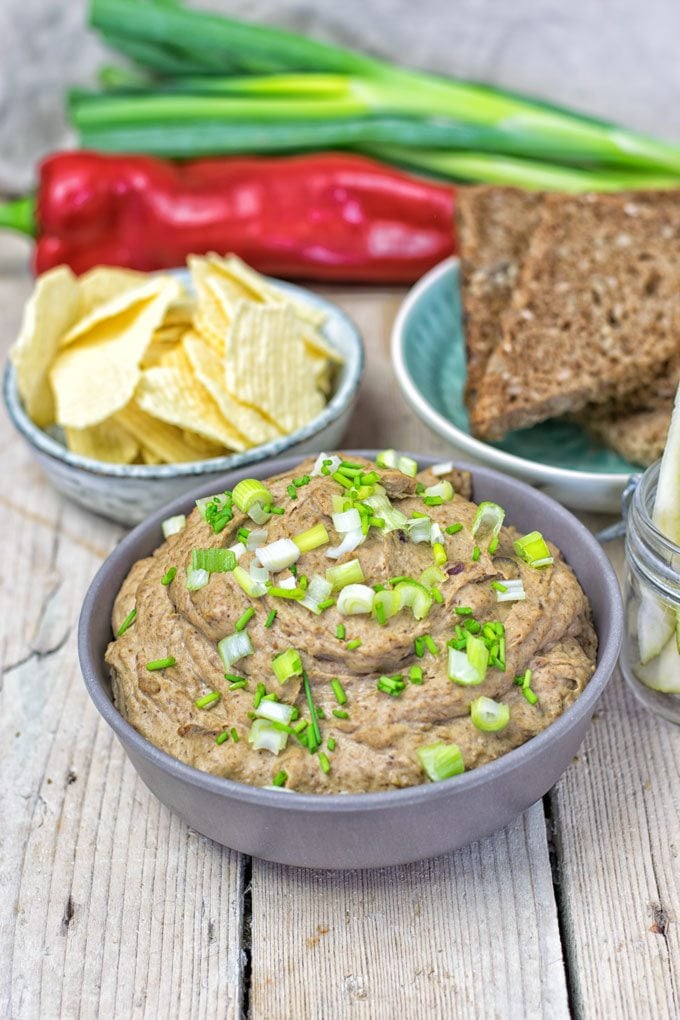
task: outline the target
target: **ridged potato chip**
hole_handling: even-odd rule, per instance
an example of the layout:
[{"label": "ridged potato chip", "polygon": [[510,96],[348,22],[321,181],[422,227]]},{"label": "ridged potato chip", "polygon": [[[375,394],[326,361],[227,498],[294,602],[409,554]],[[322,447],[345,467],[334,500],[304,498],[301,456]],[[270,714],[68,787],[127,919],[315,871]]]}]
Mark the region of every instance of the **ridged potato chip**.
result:
[{"label": "ridged potato chip", "polygon": [[227,390],[224,380],[224,361],[197,333],[187,332],[183,340],[183,346],[196,376],[210,393],[223,415],[243,436],[248,446],[268,442],[283,435],[280,429],[256,410],[234,399]]},{"label": "ridged potato chip", "polygon": [[190,443],[186,433],[179,429],[145,413],[133,400],[111,420],[119,423],[137,439],[141,447],[141,455],[144,463],[171,463],[192,461],[219,455],[225,451],[223,446],[207,443],[202,438],[192,434]]},{"label": "ridged potato chip", "polygon": [[108,300],[94,307],[85,315],[79,318],[62,338],[60,345],[62,349],[81,339],[98,327],[110,320],[116,320],[155,296],[164,284],[173,286],[175,295],[182,292],[178,281],[168,276],[146,276],[142,273],[143,282],[136,286],[120,291]]},{"label": "ridged potato chip", "polygon": [[70,450],[82,456],[106,462],[128,464],[133,462],[140,453],[140,445],[136,438],[121,425],[114,420],[108,420],[101,424],[83,429],[65,429],[66,440]]},{"label": "ridged potato chip", "polygon": [[302,338],[300,323],[290,305],[268,306],[243,301],[239,305],[233,322],[227,335],[225,350],[225,381],[228,392],[235,398],[256,408],[286,432],[292,432],[316,416],[325,404],[318,390]]},{"label": "ridged potato chip", "polygon": [[78,313],[78,322],[101,306],[127,291],[145,284],[149,278],[147,274],[133,270],[107,266],[96,266],[79,277],[80,297]]},{"label": "ridged potato chip", "polygon": [[74,343],[60,351],[51,369],[49,378],[54,392],[57,421],[65,427],[83,428],[98,424],[125,406],[132,397],[141,375],[140,365],[156,328],[161,321],[170,302],[176,299],[181,286],[172,278],[155,277],[147,300],[136,303],[121,314],[101,321]]},{"label": "ridged potato chip", "polygon": [[195,432],[207,439],[239,452],[246,448],[246,441],[240,434],[223,416],[210,394],[194,375],[185,354],[179,351],[176,364],[169,367],[164,365],[146,370],[142,374],[135,395],[138,405],[149,414],[169,424]]},{"label": "ridged potato chip", "polygon": [[253,301],[276,305],[287,304],[292,306],[298,318],[315,327],[320,327],[325,322],[326,316],[324,312],[312,305],[294,298],[253,269],[237,256],[232,254],[224,258],[210,252],[205,259],[216,272],[235,283],[240,285],[243,298]]},{"label": "ridged potato chip", "polygon": [[19,336],[10,352],[10,357],[16,371],[18,390],[28,415],[39,426],[45,428],[55,421],[55,408],[53,395],[48,379],[49,371],[58,350],[61,337],[70,327],[78,314],[79,291],[77,279],[68,267],[60,266],[50,270],[37,279],[33,293],[26,304]]}]

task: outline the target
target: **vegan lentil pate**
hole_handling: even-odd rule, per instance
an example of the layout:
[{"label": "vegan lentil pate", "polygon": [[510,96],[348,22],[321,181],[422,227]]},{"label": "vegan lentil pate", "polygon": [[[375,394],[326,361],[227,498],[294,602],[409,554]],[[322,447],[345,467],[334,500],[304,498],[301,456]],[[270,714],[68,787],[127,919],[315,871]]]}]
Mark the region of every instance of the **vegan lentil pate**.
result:
[{"label": "vegan lentil pate", "polygon": [[524,535],[504,525],[504,510],[495,503],[472,503],[470,476],[447,463],[419,472],[413,460],[385,450],[375,462],[323,454],[265,482],[247,479],[230,491],[198,502],[191,514],[164,521],[165,539],[153,555],[134,564],[113,604],[114,639],[106,651],[116,707],[141,735],[171,755],[199,769],[258,786],[274,786],[309,793],[353,793],[394,789],[444,779],[497,758],[542,731],[576,699],[594,673],[597,643],[586,596],[557,549],[538,532]]}]

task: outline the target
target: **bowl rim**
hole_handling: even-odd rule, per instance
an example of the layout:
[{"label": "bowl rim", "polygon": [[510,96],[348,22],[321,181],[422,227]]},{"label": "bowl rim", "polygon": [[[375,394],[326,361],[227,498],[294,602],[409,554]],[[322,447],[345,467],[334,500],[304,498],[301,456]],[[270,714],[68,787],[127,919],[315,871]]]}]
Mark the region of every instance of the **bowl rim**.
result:
[{"label": "bowl rim", "polygon": [[[623,604],[618,580],[611,564],[597,540],[573,514],[550,497],[532,488],[519,479],[503,475],[487,467],[458,462],[455,466],[478,475],[488,482],[497,482],[525,490],[534,504],[542,508],[558,528],[563,524],[575,530],[599,568],[604,588],[603,603],[606,607],[608,627],[607,641],[603,643],[598,632],[598,659],[595,670],[585,689],[568,709],[534,737],[490,762],[448,780],[421,784],[397,790],[350,794],[311,794],[288,790],[282,799],[280,790],[269,790],[199,770],[173,757],[147,740],[120,714],[106,692],[107,680],[104,663],[95,661],[90,653],[89,638],[92,622],[96,618],[102,590],[112,566],[120,563],[144,532],[159,528],[163,519],[179,512],[205,492],[199,487],[180,496],[142,521],[115,548],[100,567],[85,596],[78,624],[78,655],[85,686],[96,708],[126,748],[183,783],[199,787],[213,794],[232,798],[243,803],[280,809],[286,806],[309,813],[332,811],[346,813],[367,810],[386,810],[408,807],[425,799],[437,801],[459,791],[471,790],[500,778],[504,773],[521,768],[552,740],[558,740],[584,717],[588,718],[614,671],[623,639]],[[290,455],[267,464],[266,469],[271,475],[289,469],[305,457]],[[424,466],[435,465],[441,458],[412,454]],[[348,450],[343,453],[375,458],[376,450]],[[217,488],[228,487],[231,472],[218,480]],[[258,465],[265,478],[264,465]]]},{"label": "bowl rim", "polygon": [[530,460],[494,447],[462,430],[433,407],[420,391],[408,368],[405,352],[405,340],[407,323],[425,293],[461,263],[457,256],[449,256],[426,273],[409,291],[399,309],[393,325],[390,345],[393,368],[398,382],[404,396],[417,415],[438,434],[469,456],[474,457],[493,468],[504,469],[540,484],[570,483],[608,486],[614,484],[623,487],[636,468],[620,473],[560,468]]},{"label": "bowl rim", "polygon": [[[18,393],[16,371],[10,359],[6,362],[3,381],[3,399],[10,419],[17,430],[33,448],[73,469],[92,474],[102,478],[152,481],[224,473],[282,455],[297,445],[307,441],[341,417],[354,399],[363,377],[365,365],[365,349],[360,330],[351,317],[334,302],[307,289],[283,280],[266,277],[272,283],[325,311],[328,317],[343,323],[350,341],[351,351],[345,360],[345,377],[322,410],[316,417],[296,431],[243,451],[214,458],[171,464],[114,464],[75,454],[33,422],[25,410]],[[182,267],[168,272],[176,273],[184,271]]]}]

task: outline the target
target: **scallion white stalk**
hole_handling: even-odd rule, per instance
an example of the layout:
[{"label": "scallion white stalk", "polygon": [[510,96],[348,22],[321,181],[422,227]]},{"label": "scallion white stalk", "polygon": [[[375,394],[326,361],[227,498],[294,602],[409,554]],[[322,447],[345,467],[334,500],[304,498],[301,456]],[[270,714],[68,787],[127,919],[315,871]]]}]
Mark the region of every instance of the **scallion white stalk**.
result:
[{"label": "scallion white stalk", "polygon": [[300,556],[300,550],[292,539],[282,538],[271,543],[260,547],[255,550],[255,555],[262,566],[273,572],[281,571],[294,564]]},{"label": "scallion white stalk", "polygon": [[253,654],[254,651],[248,631],[244,629],[227,636],[218,643],[218,652],[226,671],[229,670],[231,666],[242,658]]},{"label": "scallion white stalk", "polygon": [[252,598],[257,598],[261,597],[267,593],[267,588],[265,582],[252,577],[244,568],[237,566],[233,572],[233,577],[245,593]]},{"label": "scallion white stalk", "polygon": [[507,590],[503,591],[496,589],[496,598],[497,602],[508,602],[525,600],[526,596],[522,579],[515,579],[503,580],[502,585]]},{"label": "scallion white stalk", "polygon": [[210,575],[207,570],[201,569],[189,569],[187,572],[185,585],[187,590],[196,591],[204,587],[209,583]]},{"label": "scallion white stalk", "polygon": [[165,539],[182,531],[186,524],[186,515],[182,514],[165,519],[162,523],[162,533]]},{"label": "scallion white stalk", "polygon": [[463,686],[473,686],[481,684],[485,679],[489,658],[489,652],[482,640],[470,634],[467,641],[467,646],[465,650],[459,650],[449,647],[448,668],[448,676],[450,680]]},{"label": "scallion white stalk", "polygon": [[293,706],[285,703],[268,700],[262,700],[255,712],[256,717],[266,719],[270,721],[286,725],[290,723],[293,713]]},{"label": "scallion white stalk", "polygon": [[360,584],[351,584],[342,588],[337,599],[337,609],[343,615],[347,615],[370,614],[373,608],[374,599],[376,594],[373,589],[366,585]]},{"label": "scallion white stalk", "polygon": [[270,719],[256,718],[253,722],[248,736],[248,740],[255,750],[266,750],[276,755],[285,749],[289,735],[284,730],[278,729]]}]

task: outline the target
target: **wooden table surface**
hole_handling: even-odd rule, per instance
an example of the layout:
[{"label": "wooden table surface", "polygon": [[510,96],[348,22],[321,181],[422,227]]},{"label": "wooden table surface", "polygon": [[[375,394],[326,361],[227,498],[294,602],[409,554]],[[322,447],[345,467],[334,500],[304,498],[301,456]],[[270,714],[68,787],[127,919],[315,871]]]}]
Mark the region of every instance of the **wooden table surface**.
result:
[{"label": "wooden table surface", "polygon": [[[504,831],[448,856],[394,869],[337,873],[299,870],[250,859],[216,845],[187,826],[149,794],[86,695],[76,660],[75,633],[78,611],[89,580],[124,530],[68,502],[51,489],[2,411],[0,415],[0,608],[1,632],[0,1018],[12,1018],[256,1018],[260,1020],[438,1018],[680,1017],[680,730],[643,711],[616,675],[603,698],[582,749],[556,788]],[[368,356],[367,374],[345,446],[392,446],[445,454],[448,448],[415,419],[398,392],[389,367],[389,332],[403,291],[325,290],[349,312],[364,333]],[[0,340],[3,356],[17,332],[22,304],[29,290],[25,248],[0,246]],[[609,549],[619,570],[623,552],[618,542]]]}]

